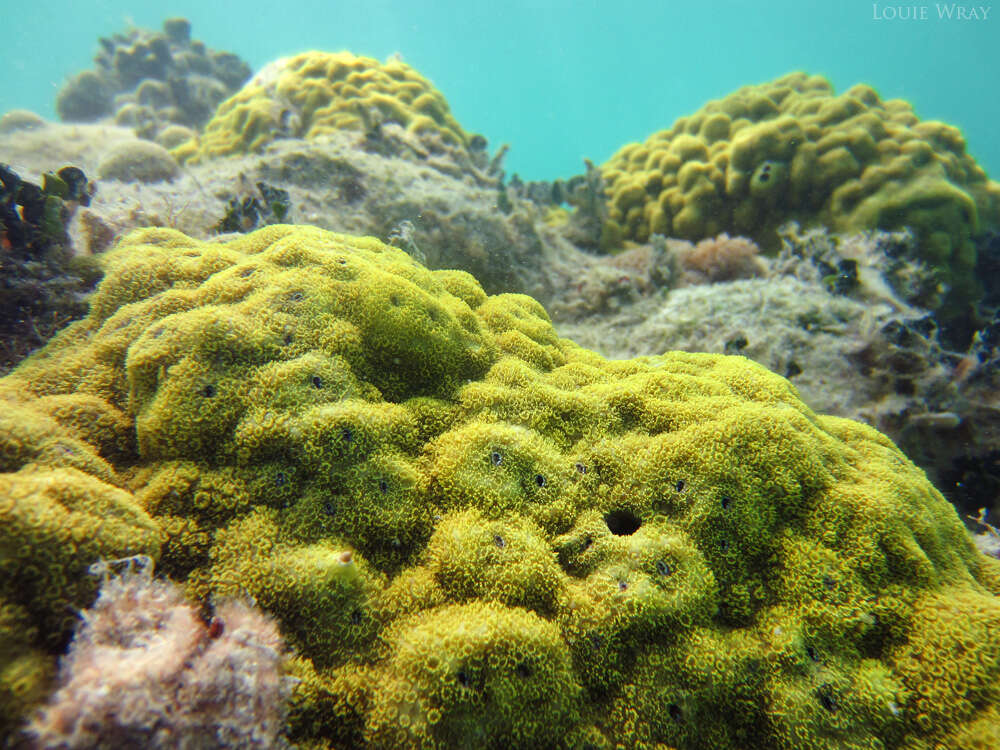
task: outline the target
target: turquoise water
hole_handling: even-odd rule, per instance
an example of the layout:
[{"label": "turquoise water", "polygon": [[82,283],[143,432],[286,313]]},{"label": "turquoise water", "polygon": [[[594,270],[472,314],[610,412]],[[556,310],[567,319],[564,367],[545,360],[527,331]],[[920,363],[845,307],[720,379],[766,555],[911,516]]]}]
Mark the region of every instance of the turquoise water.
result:
[{"label": "turquoise water", "polygon": [[1000,111],[997,82],[1000,77],[1000,8],[988,12],[985,19],[970,18],[977,5],[949,3],[894,5],[857,0],[842,2],[676,2],[670,1],[571,2],[567,0],[435,2],[429,0],[344,2],[335,0],[218,2],[186,0],[155,2],[41,0],[33,3],[2,0],[0,7],[9,30],[0,53],[5,79],[0,95],[0,112],[23,107],[53,118],[55,93],[66,76],[90,66],[99,37],[121,30],[129,20],[139,26],[159,28],[165,16],[182,15],[193,21],[192,35],[214,48],[234,51],[256,68],[277,57],[311,48],[350,51],[383,59],[396,52],[441,88],[462,126],[486,135],[494,147],[506,141],[512,145],[506,167],[528,179],[548,179],[580,173],[584,156],[601,163],[625,142],[638,140],[742,85],[765,81],[797,68],[828,76],[839,91],[861,81],[874,86],[884,98],[901,97],[912,102],[919,117],[946,121],[963,129],[971,152],[995,179],[1000,173],[1000,141],[995,134]]}]

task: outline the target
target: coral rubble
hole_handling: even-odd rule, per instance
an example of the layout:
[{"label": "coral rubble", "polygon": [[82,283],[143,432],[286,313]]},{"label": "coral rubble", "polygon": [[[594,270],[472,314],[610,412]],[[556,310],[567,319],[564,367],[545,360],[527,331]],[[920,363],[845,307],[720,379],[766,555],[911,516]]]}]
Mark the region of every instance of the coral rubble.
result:
[{"label": "coral rubble", "polygon": [[[0,382],[5,413],[19,413],[0,433],[7,502],[0,530],[0,560],[14,550],[37,557],[5,569],[4,603],[18,591],[46,592],[5,631],[41,653],[66,640],[65,602],[80,602],[78,583],[98,555],[146,553],[196,599],[248,594],[275,617],[295,654],[288,668],[297,679],[287,720],[290,741],[311,745],[396,747],[861,748],[996,745],[1000,714],[1000,562],[977,552],[956,512],[891,442],[870,426],[810,411],[788,381],[741,357],[678,353],[612,362],[557,336],[542,306],[525,295],[489,295],[465,272],[428,270],[403,251],[378,241],[276,224],[223,242],[201,242],[166,228],[135,231],[106,257],[107,272],[85,317]],[[91,541],[89,514],[54,525],[29,522],[30,508],[43,496],[53,508],[68,507],[67,495],[84,507],[104,507],[109,550]],[[11,537],[10,514],[24,514],[23,534]],[[57,472],[66,483],[42,481]]]}]

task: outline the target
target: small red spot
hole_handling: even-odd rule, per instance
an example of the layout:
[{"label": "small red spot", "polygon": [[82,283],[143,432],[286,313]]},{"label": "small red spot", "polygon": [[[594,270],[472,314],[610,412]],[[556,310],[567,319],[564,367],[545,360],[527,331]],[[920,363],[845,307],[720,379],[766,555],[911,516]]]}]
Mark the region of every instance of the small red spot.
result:
[{"label": "small red spot", "polygon": [[224,633],[224,623],[220,617],[213,616],[208,625],[208,634],[210,639],[217,639]]}]

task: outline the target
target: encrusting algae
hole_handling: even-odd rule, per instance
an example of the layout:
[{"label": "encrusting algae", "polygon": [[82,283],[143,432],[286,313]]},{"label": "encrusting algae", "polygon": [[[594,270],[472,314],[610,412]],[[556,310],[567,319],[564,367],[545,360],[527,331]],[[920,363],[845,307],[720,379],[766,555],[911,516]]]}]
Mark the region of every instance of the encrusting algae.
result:
[{"label": "encrusting algae", "polygon": [[303,747],[772,748],[910,749],[1000,746],[1000,563],[976,552],[953,508],[889,440],[861,423],[813,414],[788,381],[741,357],[676,353],[612,362],[557,336],[542,306],[522,294],[487,295],[466,272],[431,271],[378,240],[278,224],[225,242],[199,242],[167,228],[134,231],[111,252],[89,312],[0,382],[3,522],[0,526],[0,685],[6,732],[41,698],[74,622],[72,612],[91,603],[96,585],[85,573],[97,559],[147,554],[195,600],[248,594],[275,618],[294,653],[286,667],[297,679],[288,716],[288,738]]}]

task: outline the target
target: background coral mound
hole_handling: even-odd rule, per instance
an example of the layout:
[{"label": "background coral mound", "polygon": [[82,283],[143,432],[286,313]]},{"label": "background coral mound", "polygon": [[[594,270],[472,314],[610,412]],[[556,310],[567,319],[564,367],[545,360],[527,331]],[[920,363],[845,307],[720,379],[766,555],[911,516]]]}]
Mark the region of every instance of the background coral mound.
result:
[{"label": "background coral mound", "polygon": [[381,126],[390,123],[402,126],[411,137],[412,151],[421,152],[428,148],[439,151],[449,148],[467,149],[471,140],[453,117],[443,96],[429,81],[399,59],[382,63],[372,58],[356,56],[348,52],[332,53],[313,51],[273,61],[251,79],[242,89],[220,106],[200,137],[178,147],[174,153],[182,160],[197,160],[231,154],[257,151],[275,138],[292,137],[311,139],[331,131],[355,130],[377,141]]},{"label": "background coral mound", "polygon": [[[403,252],[377,242],[302,227],[272,226],[224,243],[201,243],[169,229],[134,232],[113,253],[89,314],[0,383],[0,394],[22,412],[3,431],[15,435],[37,413],[35,463],[72,462],[82,476],[119,477],[166,536],[157,565],[199,599],[247,593],[275,617],[295,654],[288,734],[296,744],[377,747],[912,748],[995,744],[1000,702],[1000,562],[976,552],[954,510],[887,438],[860,423],[812,414],[786,380],[741,357],[677,353],[612,362],[557,337],[541,305],[522,295],[487,296],[468,273],[426,270]],[[8,497],[32,492],[36,478],[4,474]],[[43,448],[63,428],[80,459]],[[55,553],[45,553],[34,568],[43,572]],[[104,415],[101,430],[80,414]]]},{"label": "background coral mound", "polygon": [[1000,189],[966,153],[964,138],[956,128],[934,121],[919,121],[906,101],[882,101],[873,89],[861,84],[836,97],[826,79],[795,72],[768,84],[743,88],[639,143],[621,148],[602,169],[610,198],[610,222],[627,238],[644,242],[653,233],[696,240],[723,232],[746,235],[772,250],[779,245],[774,229],[790,219],[823,224],[839,231],[909,227],[919,236],[919,257],[942,270],[942,280],[966,297],[975,289],[973,233],[1000,220]]},{"label": "background coral mound", "polygon": [[208,49],[203,42],[191,39],[191,23],[182,17],[165,20],[162,32],[136,28],[101,39],[94,69],[82,71],[67,81],[59,92],[56,105],[60,119],[69,122],[89,122],[113,115],[117,124],[134,129],[139,136],[150,139],[158,138],[172,129],[188,133],[204,124],[220,102],[237,90],[251,75],[251,69],[236,54]]}]

